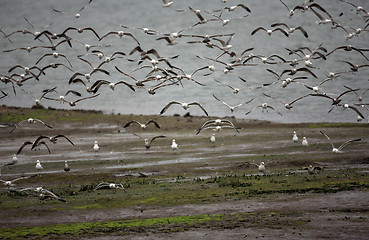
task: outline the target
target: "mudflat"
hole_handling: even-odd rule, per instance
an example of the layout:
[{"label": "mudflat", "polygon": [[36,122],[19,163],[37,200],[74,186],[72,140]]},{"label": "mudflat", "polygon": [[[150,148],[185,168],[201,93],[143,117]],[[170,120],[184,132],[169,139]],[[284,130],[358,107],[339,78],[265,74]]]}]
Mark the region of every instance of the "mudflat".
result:
[{"label": "mudflat", "polygon": [[[1,179],[10,180],[25,176],[35,176],[14,182],[13,186],[2,186],[0,196],[0,239],[68,239],[198,239],[253,238],[318,239],[322,238],[341,239],[366,239],[368,235],[369,185],[369,129],[367,123],[320,123],[286,124],[243,119],[227,118],[239,129],[225,128],[217,132],[210,128],[195,134],[208,117],[180,116],[110,115],[92,111],[14,108],[1,106],[0,111],[0,132],[1,166]],[[17,157],[17,162],[11,165],[13,156],[26,141],[34,141],[40,136],[52,137],[61,134],[67,136],[75,145],[60,137],[55,144],[44,138],[50,152],[42,145],[32,150],[30,145],[25,146]],[[337,147],[347,140],[359,138],[362,140],[346,145],[340,154],[332,154],[332,145],[319,131],[326,133]],[[32,190],[38,186],[50,191],[66,201],[66,203],[53,198],[39,200],[39,193]],[[144,130],[136,124],[123,128],[128,121],[135,120],[144,123],[151,119],[155,120],[161,128],[150,125]],[[10,134],[16,124],[30,117],[41,120],[54,128],[50,129],[39,123],[22,123]],[[144,148],[144,140],[132,133],[150,139],[158,135],[166,137],[153,140],[149,149]],[[125,190],[110,188],[109,183],[122,184]],[[310,174],[305,168],[310,165],[320,168]],[[171,150],[171,144],[174,138],[179,145],[178,150]],[[262,162],[266,163],[266,171],[260,172],[257,166]],[[304,136],[309,142],[309,146],[302,146],[301,141]],[[96,140],[101,150],[95,153],[93,145]],[[38,159],[44,168],[37,171],[35,167]],[[297,142],[291,141],[295,130],[299,138]],[[106,182],[107,187],[96,189],[98,184]],[[66,160],[70,168],[67,173],[63,169]],[[216,141],[212,144],[209,139],[214,133]]]}]

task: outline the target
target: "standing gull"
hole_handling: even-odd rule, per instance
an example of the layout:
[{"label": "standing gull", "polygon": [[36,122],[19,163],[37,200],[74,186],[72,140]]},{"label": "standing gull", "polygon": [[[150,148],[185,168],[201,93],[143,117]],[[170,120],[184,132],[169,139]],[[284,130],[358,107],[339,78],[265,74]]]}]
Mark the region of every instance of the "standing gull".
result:
[{"label": "standing gull", "polygon": [[95,141],[93,147],[94,153],[95,151],[95,157],[97,154],[100,150],[100,148],[97,141]]},{"label": "standing gull", "polygon": [[43,167],[40,162],[40,160],[37,160],[36,163],[36,167],[35,165],[36,170],[42,170],[43,168]]}]

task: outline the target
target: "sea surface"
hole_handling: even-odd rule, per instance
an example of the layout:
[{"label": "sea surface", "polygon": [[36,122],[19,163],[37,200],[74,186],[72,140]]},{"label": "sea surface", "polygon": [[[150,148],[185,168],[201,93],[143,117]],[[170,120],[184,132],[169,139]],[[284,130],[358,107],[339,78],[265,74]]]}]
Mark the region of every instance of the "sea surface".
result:
[{"label": "sea surface", "polygon": [[[253,66],[238,66],[227,74],[223,73],[224,65],[208,59],[215,59],[222,51],[215,47],[209,48],[203,43],[188,44],[201,38],[187,37],[177,38],[177,45],[169,46],[165,40],[155,40],[165,33],[177,32],[195,24],[200,20],[188,8],[200,9],[202,16],[208,19],[216,18],[203,11],[219,10],[242,2],[250,9],[251,13],[240,7],[231,12],[223,11],[222,18],[248,17],[234,20],[224,27],[221,21],[210,21],[182,31],[186,35],[234,34],[231,42],[232,48],[228,50],[239,54],[247,48],[254,48],[250,53],[267,56],[274,54],[278,54],[288,61],[300,57],[294,54],[289,55],[287,49],[296,49],[302,47],[313,49],[321,45],[329,52],[340,46],[351,45],[357,48],[369,49],[369,33],[365,31],[349,40],[346,39],[346,33],[340,28],[332,29],[330,24],[317,25],[318,18],[310,9],[305,12],[297,11],[293,17],[289,18],[288,11],[279,0],[258,0],[242,1],[228,0],[225,4],[218,0],[174,0],[174,4],[169,8],[162,7],[163,2],[159,0],[94,0],[81,11],[79,19],[73,16],[89,1],[75,0],[71,1],[43,0],[32,1],[16,0],[2,0],[0,11],[0,27],[7,34],[26,28],[32,31],[48,30],[54,33],[61,33],[68,27],[91,27],[101,36],[110,31],[124,31],[132,33],[140,43],[141,48],[148,50],[153,48],[163,57],[180,56],[169,60],[171,64],[190,74],[200,67],[214,64],[216,71],[209,75],[210,70],[202,70],[193,75],[193,79],[205,85],[201,86],[192,81],[184,79],[182,85],[172,85],[157,89],[156,94],[151,95],[144,89],[138,89],[134,92],[124,85],[117,85],[113,92],[106,84],[100,88],[98,97],[78,102],[74,108],[67,104],[45,99],[41,100],[42,106],[67,109],[76,109],[101,110],[106,113],[123,114],[158,114],[167,103],[173,100],[184,102],[198,101],[211,116],[223,117],[228,116],[292,123],[309,122],[356,122],[358,114],[352,110],[332,105],[332,100],[322,97],[307,97],[293,104],[293,108],[289,111],[277,100],[266,97],[264,93],[287,102],[313,92],[299,83],[291,83],[285,88],[281,88],[281,80],[277,81],[277,77],[265,69],[271,69],[279,74],[292,67],[287,64],[263,64],[259,58],[249,62]],[[59,45],[56,51],[66,55],[72,64],[73,70],[86,73],[92,70],[90,66],[76,57],[81,54],[95,66],[102,62],[79,42],[103,46],[92,49],[100,49],[107,56],[119,50],[127,54],[124,58],[118,58],[101,67],[110,72],[109,76],[99,73],[93,74],[87,85],[92,85],[96,80],[103,79],[114,82],[123,80],[134,85],[134,81],[115,70],[115,66],[138,79],[143,79],[151,70],[151,62],[145,61],[139,65],[137,61],[127,60],[139,60],[140,56],[137,52],[129,56],[129,52],[138,45],[129,35],[120,38],[116,35],[111,35],[99,41],[90,30],[82,33],[70,31],[66,34],[76,40],[72,40],[72,48],[65,44]],[[81,83],[67,84],[74,72],[62,67],[47,69],[39,80],[31,79],[24,82],[23,86],[15,86],[16,96],[13,92],[11,84],[0,83],[0,89],[9,95],[0,100],[0,104],[10,106],[31,107],[42,94],[43,90],[56,87],[57,93],[47,94],[52,98],[57,98],[70,89],[78,91],[85,97],[91,96]],[[23,50],[8,52],[2,51],[21,47],[51,44],[44,38],[39,41],[29,34],[16,33],[8,39],[0,37],[0,75],[9,76],[8,70],[17,64],[30,67],[34,65],[43,54],[54,52],[49,49],[36,48],[29,53]],[[360,65],[369,63],[362,55],[355,51],[345,51],[340,48],[325,59],[312,59],[313,67],[309,69],[316,74],[317,78],[303,72],[293,76],[307,76],[309,79],[299,80],[310,86],[316,86],[326,79],[329,72],[344,72],[350,70],[349,65],[340,61],[344,60]],[[356,92],[361,95],[369,86],[369,68],[362,67],[357,73],[344,73],[320,86],[321,90],[331,96],[337,96],[348,89],[344,86],[360,89]],[[364,28],[367,23],[346,3],[336,0],[313,1],[321,6],[338,22],[350,32],[357,28]],[[291,26],[302,26],[310,36],[306,39],[298,29],[287,38],[280,32],[274,32],[270,37],[263,30],[251,35],[252,31],[260,26],[271,29],[270,24],[283,22]],[[203,111],[196,106],[191,106],[186,112],[178,105],[173,105],[163,115],[184,114],[188,111],[193,115],[204,115]],[[48,56],[43,58],[36,66],[43,67],[52,62],[68,63],[65,59]],[[148,35],[137,29],[123,29],[121,25],[132,27],[147,27],[163,34],[155,35]],[[342,104],[346,103],[350,104],[359,103],[357,96],[353,92],[342,96]],[[241,106],[231,113],[229,108],[214,98],[213,94],[230,105],[236,105],[254,99],[251,103]],[[369,0],[351,1],[369,11]],[[275,108],[282,116],[272,109],[263,112],[259,105],[265,102]],[[239,93],[233,94],[231,89],[215,80],[242,89]],[[291,9],[304,1],[284,0]],[[361,122],[368,123],[368,111],[358,105],[357,107],[366,118]],[[221,61],[230,62],[232,58],[222,55]],[[363,103],[369,103],[369,92],[364,96]],[[150,88],[159,82],[151,83],[145,85]],[[67,99],[79,99],[68,94]],[[12,73],[23,73],[19,68]],[[164,62],[157,66],[168,67]],[[321,11],[317,10],[322,16],[328,16]],[[35,29],[32,28],[25,18],[31,22]],[[260,87],[272,82],[276,83],[266,86]],[[288,74],[283,74],[282,79],[286,78]],[[239,80],[240,75],[246,82]],[[298,68],[305,66],[301,62]],[[369,52],[364,53],[369,59]],[[52,11],[56,9],[65,13]],[[212,42],[219,45],[218,40]],[[244,115],[253,109],[252,113]],[[227,36],[220,39],[227,40]],[[154,76],[163,73],[157,72]],[[148,66],[138,70],[142,66]]]}]

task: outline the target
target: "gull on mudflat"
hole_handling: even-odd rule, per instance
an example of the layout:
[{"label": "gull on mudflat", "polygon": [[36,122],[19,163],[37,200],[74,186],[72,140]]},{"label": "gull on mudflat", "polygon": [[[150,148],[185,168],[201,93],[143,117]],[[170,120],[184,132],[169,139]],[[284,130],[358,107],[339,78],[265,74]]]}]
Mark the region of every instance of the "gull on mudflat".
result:
[{"label": "gull on mudflat", "polygon": [[302,146],[309,146],[309,145],[308,141],[306,137],[303,137],[302,144]]},{"label": "gull on mudflat", "polygon": [[101,188],[118,189],[124,190],[124,192],[126,192],[125,188],[122,183],[115,183],[101,182],[103,183],[99,183],[94,189],[94,191]]},{"label": "gull on mudflat", "polygon": [[145,148],[148,149],[151,147],[151,144],[155,139],[160,138],[164,138],[167,136],[161,135],[155,136],[152,138],[151,139],[145,138],[135,133],[131,133],[138,137],[142,139],[144,139]]},{"label": "gull on mudflat", "polygon": [[292,138],[293,142],[298,142],[298,137],[296,131],[293,132],[293,137]]},{"label": "gull on mudflat", "polygon": [[95,141],[93,147],[93,151],[95,152],[95,156],[100,150],[100,148],[97,141]]},{"label": "gull on mudflat", "polygon": [[315,170],[322,170],[322,168],[321,167],[309,165],[308,167],[304,167],[303,170],[307,170],[309,174],[314,174],[315,172]]},{"label": "gull on mudflat", "polygon": [[173,138],[171,146],[172,150],[175,150],[173,151],[178,150],[179,146],[176,142],[175,138],[174,140]]},{"label": "gull on mudflat", "polygon": [[210,140],[211,143],[215,143],[216,141],[216,139],[215,134],[212,134],[212,135],[209,140]]},{"label": "gull on mudflat", "polygon": [[132,124],[136,124],[140,126],[141,128],[141,129],[145,130],[149,124],[151,124],[155,125],[156,128],[160,129],[160,127],[158,123],[152,119],[151,119],[145,123],[141,123],[135,120],[130,121],[125,124],[123,128],[127,128],[128,127]]},{"label": "gull on mudflat", "polygon": [[40,160],[37,160],[36,163],[36,167],[35,165],[36,170],[42,170],[43,168],[43,167],[40,162]]},{"label": "gull on mudflat", "polygon": [[32,178],[38,175],[36,174],[34,175],[25,177],[21,177],[11,180],[4,180],[0,179],[1,183],[2,181],[4,185],[9,188],[10,187],[15,185],[14,182],[24,179],[27,179]]},{"label": "gull on mudflat", "polygon": [[361,139],[355,139],[346,141],[343,143],[342,143],[337,149],[334,145],[332,141],[329,137],[329,136],[324,133],[325,132],[320,131],[320,133],[324,135],[329,141],[332,147],[332,152],[335,153],[342,153],[342,151],[341,151],[343,147],[344,147],[348,144],[352,142],[361,141]]},{"label": "gull on mudflat", "polygon": [[262,161],[260,164],[257,164],[253,162],[250,164],[252,164],[258,167],[258,171],[264,173],[266,169],[266,165],[270,163],[270,162],[265,163],[265,162]]},{"label": "gull on mudflat", "polygon": [[67,201],[50,191],[41,187],[29,187],[31,188],[26,188],[19,190],[21,191],[16,191],[22,193],[26,192],[26,193],[30,192],[32,195],[32,193],[37,194],[39,199],[42,200],[44,200],[48,198],[53,198],[66,203]]},{"label": "gull on mudflat", "polygon": [[221,100],[213,94],[213,97],[218,101],[222,103],[228,107],[229,107],[229,108],[232,114],[235,110],[235,109],[249,103],[252,101],[253,101],[254,98],[253,98],[250,100],[246,102],[238,104],[239,105],[231,106],[227,103]]},{"label": "gull on mudflat", "polygon": [[47,127],[51,129],[54,129],[52,128],[54,127],[50,126],[41,120],[39,119],[32,118],[28,118],[28,119],[22,121],[16,124],[12,130],[9,132],[11,133],[20,125],[24,123],[28,123],[33,124],[31,123],[39,122],[46,126]]},{"label": "gull on mudflat", "polygon": [[65,160],[64,169],[65,172],[69,172],[70,170],[70,168],[68,164],[67,160]]},{"label": "gull on mudflat", "polygon": [[159,115],[162,115],[168,108],[174,104],[176,104],[181,105],[184,110],[187,110],[190,106],[195,105],[199,106],[201,109],[202,110],[203,110],[207,117],[208,115],[208,114],[204,107],[199,103],[198,102],[194,102],[184,103],[177,101],[172,101],[170,102],[165,106],[164,107],[160,112]]},{"label": "gull on mudflat", "polygon": [[12,161],[13,164],[16,164],[18,162],[18,158],[17,158],[16,154],[13,154]]}]

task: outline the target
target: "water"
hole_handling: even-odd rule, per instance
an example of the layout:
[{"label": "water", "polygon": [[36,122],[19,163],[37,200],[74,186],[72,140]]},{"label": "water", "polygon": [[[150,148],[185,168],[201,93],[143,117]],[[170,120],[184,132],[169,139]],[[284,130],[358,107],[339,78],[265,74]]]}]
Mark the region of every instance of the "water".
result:
[{"label": "water", "polygon": [[[100,87],[98,98],[78,102],[75,108],[101,110],[107,113],[138,114],[157,114],[171,100],[186,102],[197,101],[202,104],[210,115],[219,117],[232,115],[227,107],[213,98],[213,94],[233,106],[253,98],[253,102],[237,109],[233,115],[238,118],[247,118],[285,122],[356,122],[357,113],[337,107],[328,113],[332,105],[329,99],[318,97],[309,97],[295,103],[293,109],[288,110],[278,101],[266,97],[261,93],[265,93],[288,102],[312,92],[301,84],[293,83],[283,90],[280,82],[261,89],[243,89],[236,95],[228,88],[214,81],[215,79],[238,88],[255,87],[275,81],[277,77],[265,70],[269,68],[279,73],[291,67],[286,64],[268,65],[255,58],[256,66],[236,67],[232,74],[223,74],[224,65],[215,63],[216,72],[208,76],[202,76],[209,71],[199,71],[193,78],[207,86],[201,86],[187,80],[183,80],[183,87],[174,85],[158,89],[156,95],[149,95],[145,89],[137,89],[135,93],[123,85],[118,85],[113,92],[107,85]],[[196,39],[184,37],[177,40],[178,44],[169,47],[165,41],[157,41],[158,36],[149,36],[138,30],[125,30],[120,25],[135,27],[147,27],[162,33],[168,33],[181,30],[198,22],[197,17],[188,10],[188,5],[195,9],[208,10],[220,9],[226,5],[231,6],[239,3],[231,0],[224,4],[216,0],[188,1],[177,1],[169,8],[161,8],[162,1],[137,0],[133,1],[94,1],[81,12],[81,17],[77,19],[72,16],[83,6],[86,1],[67,1],[45,0],[26,2],[19,0],[3,0],[0,12],[0,24],[4,32],[8,33],[26,28],[32,30],[24,17],[31,21],[37,31],[47,29],[52,32],[60,33],[70,26],[81,27],[93,27],[100,36],[110,31],[124,30],[134,34],[146,51],[154,47],[161,56],[170,57],[179,54],[178,58],[170,60],[171,64],[179,67],[189,74],[198,68],[211,64],[211,60],[201,60],[195,56],[215,58],[222,52],[215,48],[211,49],[202,44],[189,44],[185,42]],[[285,48],[294,49],[304,46],[314,48],[321,44],[329,51],[339,46],[350,44],[359,48],[369,48],[369,38],[367,32],[363,32],[357,37],[346,41],[345,37],[346,33],[341,29],[333,29],[328,25],[316,25],[317,18],[310,10],[304,13],[298,12],[290,19],[286,8],[277,0],[253,0],[245,3],[253,12],[246,18],[233,21],[223,27],[220,21],[213,21],[182,32],[184,34],[210,34],[235,33],[231,43],[235,52],[239,53],[248,48],[254,47],[253,53],[263,55],[279,54],[285,58],[292,60],[298,56],[289,56]],[[45,70],[46,75],[40,77],[40,81],[27,80],[22,87],[28,94],[23,92],[15,85],[17,96],[13,94],[11,85],[1,83],[1,90],[7,92],[9,96],[0,100],[1,105],[31,107],[35,99],[40,97],[44,89],[56,87],[58,92],[48,96],[57,98],[69,89],[79,91],[85,96],[89,96],[82,84],[67,84],[73,73],[63,67]],[[311,70],[319,77],[303,80],[307,85],[315,86],[325,79],[328,72],[349,71],[349,65],[338,61],[346,60],[358,64],[368,64],[367,60],[355,51],[347,52],[341,49],[328,56],[327,60],[317,59],[312,62],[317,68]],[[110,36],[100,41],[90,32],[78,33],[71,30],[68,35],[85,43],[112,46],[99,48],[108,56],[116,51],[122,51],[128,54],[137,44],[129,37]],[[355,74],[345,74],[324,84],[321,88],[329,94],[337,95],[346,90],[345,85],[355,88],[360,88],[359,94],[369,87],[368,80],[369,68],[362,68]],[[2,52],[0,60],[0,74],[7,75],[10,68],[15,65],[33,66],[43,53],[51,53],[50,49],[37,48],[30,53],[24,51]],[[336,20],[347,26],[364,28],[365,23],[347,4],[337,1],[323,1],[316,1],[325,8]],[[121,80],[133,83],[132,79],[123,76],[114,69],[115,65],[129,74],[139,66],[125,59],[140,59],[136,53],[123,59],[117,59],[102,67],[111,72],[110,76],[99,73],[93,75],[90,84],[99,79],[104,79],[114,82]],[[302,25],[309,34],[309,38],[305,38],[298,30],[288,38],[277,32],[270,36],[261,31],[252,36],[250,34],[256,27],[261,26],[268,28],[275,22],[284,22],[292,26]],[[87,54],[84,46],[73,40],[73,49],[66,45],[60,45],[56,51],[66,54],[72,63],[74,71],[89,72],[93,69],[87,64],[77,59],[77,55]],[[18,33],[11,37],[12,43],[4,38],[0,38],[0,50],[5,50],[19,47],[49,44],[45,39],[40,43],[31,36]],[[282,117],[272,110],[263,113],[260,108],[245,116],[252,108],[266,101],[284,115]],[[69,105],[43,99],[42,104],[46,107],[72,109]],[[43,67],[52,62],[68,63],[63,59],[55,59],[46,56],[37,66]],[[246,15],[246,10],[236,9],[233,13],[224,12],[222,16],[229,18]],[[358,102],[356,95],[351,93],[342,97],[342,102],[352,104]],[[142,80],[151,69],[142,69],[131,74],[136,78]],[[172,106],[164,115],[178,113],[182,115],[186,112],[179,106]],[[196,105],[189,110],[192,115],[205,115]],[[102,61],[93,56],[86,56],[95,67]],[[369,10],[369,2],[364,0],[354,2]],[[64,11],[68,14],[60,14],[52,11],[53,8]],[[296,1],[285,0],[292,9]],[[365,117],[369,116],[365,109],[358,107]],[[240,81],[235,73],[248,81],[245,83]],[[363,102],[368,102],[369,94],[364,97]],[[222,61],[230,61],[229,57],[222,57]],[[176,9],[185,9],[185,12],[177,12]],[[207,18],[214,18],[210,15],[202,13]],[[16,73],[22,73],[19,68]],[[75,98],[68,95],[68,99]],[[348,27],[348,31],[354,31]]]}]

